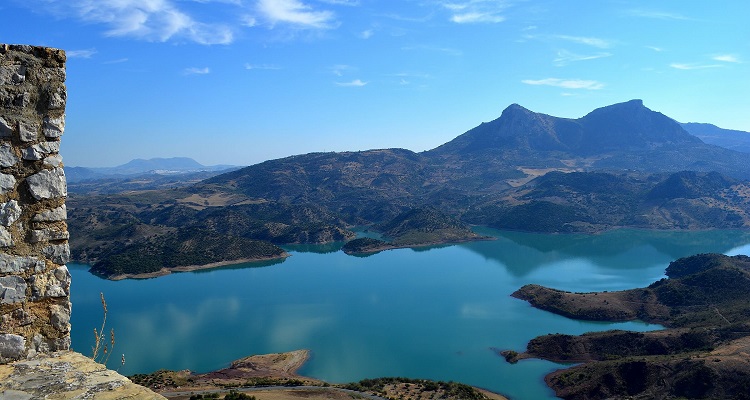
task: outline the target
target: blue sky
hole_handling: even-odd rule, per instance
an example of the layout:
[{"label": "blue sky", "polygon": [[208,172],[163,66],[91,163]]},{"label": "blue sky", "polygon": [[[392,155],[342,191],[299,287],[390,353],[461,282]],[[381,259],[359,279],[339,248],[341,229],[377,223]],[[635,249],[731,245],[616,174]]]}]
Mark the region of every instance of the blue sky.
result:
[{"label": "blue sky", "polygon": [[743,0],[706,1],[694,0],[649,1],[605,0],[527,1],[517,0],[1,0],[0,42],[51,46],[67,50],[68,88],[67,122],[62,151],[67,166],[114,166],[136,158],[189,156],[204,164],[250,165],[264,160],[317,151],[338,151],[398,147],[421,151],[436,147],[484,121],[495,120],[510,103],[555,116],[578,118],[599,107],[636,98],[643,99],[646,106],[683,122],[709,122],[725,128],[750,131],[750,2]]}]

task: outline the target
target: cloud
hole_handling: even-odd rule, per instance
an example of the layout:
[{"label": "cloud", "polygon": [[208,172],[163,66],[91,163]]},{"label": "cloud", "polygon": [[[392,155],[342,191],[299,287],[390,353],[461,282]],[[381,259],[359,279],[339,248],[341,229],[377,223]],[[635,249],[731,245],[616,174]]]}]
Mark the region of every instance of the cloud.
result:
[{"label": "cloud", "polygon": [[717,55],[711,58],[714,59],[712,60],[732,63],[739,63],[741,62],[739,58],[735,55],[729,54],[724,54],[722,55]]},{"label": "cloud", "polygon": [[243,66],[248,70],[279,70],[282,68],[280,67],[275,65],[267,64],[251,64],[247,63]]},{"label": "cloud", "polygon": [[203,75],[208,74],[210,73],[210,69],[208,67],[200,68],[195,67],[186,68],[183,72],[184,75]]},{"label": "cloud", "polygon": [[361,1],[357,0],[318,0],[324,3],[335,5],[352,6],[359,6]]},{"label": "cloud", "polygon": [[356,69],[351,66],[343,64],[339,64],[331,67],[330,70],[333,74],[340,77],[343,76],[345,72],[351,70]]},{"label": "cloud", "polygon": [[70,58],[83,58],[87,59],[92,57],[93,55],[97,53],[97,50],[92,48],[92,49],[73,50],[67,51],[66,52],[67,57]]},{"label": "cloud", "polygon": [[368,39],[374,35],[374,31],[371,29],[367,29],[369,30],[362,31],[359,35],[360,38],[364,39]]},{"label": "cloud", "polygon": [[122,58],[113,60],[103,62],[103,64],[116,64],[123,63],[129,61],[129,59],[127,58]]},{"label": "cloud", "polygon": [[63,17],[71,17],[90,22],[107,25],[106,36],[129,37],[141,40],[163,42],[179,39],[207,45],[216,44],[230,44],[233,40],[233,32],[227,25],[204,23],[196,20],[178,8],[174,0],[65,0],[51,3],[43,0],[29,0],[27,4],[32,7],[43,9]]},{"label": "cloud", "polygon": [[661,11],[640,9],[634,9],[630,10],[626,10],[626,14],[632,16],[637,17],[657,19],[668,20],[689,20],[691,19],[681,14]]},{"label": "cloud", "polygon": [[582,55],[573,53],[566,50],[559,50],[557,56],[554,60],[554,65],[559,66],[563,66],[567,65],[572,62],[585,61],[608,57],[612,56],[612,54],[604,52],[590,55]]},{"label": "cloud", "polygon": [[368,82],[364,82],[359,79],[356,79],[350,82],[336,82],[334,83],[338,86],[347,87],[362,87],[368,84]]},{"label": "cloud", "polygon": [[522,83],[533,85],[542,85],[558,87],[568,89],[574,89],[597,90],[602,89],[605,85],[600,82],[592,80],[571,79],[545,78],[547,79],[535,80],[522,80]]},{"label": "cloud", "polygon": [[659,47],[653,46],[644,46],[647,48],[652,50],[656,52],[663,52],[664,50],[664,49]]},{"label": "cloud", "polygon": [[585,37],[565,35],[554,35],[553,37],[555,38],[573,42],[599,48],[608,48],[612,46],[611,42],[604,39],[593,37]]},{"label": "cloud", "polygon": [[443,8],[451,13],[449,20],[455,23],[461,24],[474,23],[498,23],[507,20],[502,14],[509,6],[510,2],[501,0],[474,0],[452,1],[439,0],[438,4]]},{"label": "cloud", "polygon": [[714,64],[684,63],[673,63],[669,66],[676,69],[685,70],[692,70],[705,69],[723,67],[719,64]]},{"label": "cloud", "polygon": [[334,13],[330,11],[314,11],[311,6],[305,4],[298,0],[258,0],[257,5],[257,9],[271,24],[284,23],[293,25],[302,28],[327,29],[334,27]]}]

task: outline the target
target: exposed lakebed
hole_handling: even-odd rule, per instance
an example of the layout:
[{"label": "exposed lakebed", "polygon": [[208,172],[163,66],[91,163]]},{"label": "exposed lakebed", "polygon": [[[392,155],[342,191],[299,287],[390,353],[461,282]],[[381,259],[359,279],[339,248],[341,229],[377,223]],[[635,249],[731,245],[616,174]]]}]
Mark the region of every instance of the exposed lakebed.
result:
[{"label": "exposed lakebed", "polygon": [[346,256],[334,246],[287,247],[292,256],[279,263],[252,263],[143,280],[106,281],[88,273],[86,266],[69,265],[73,278],[73,348],[86,354],[93,342],[93,328],[101,325],[100,291],[105,293],[109,309],[108,326],[116,330],[116,346],[109,367],[116,369],[124,352],[127,363],[119,369],[124,374],[151,372],[162,368],[203,372],[228,366],[229,362],[249,355],[304,349],[312,350],[312,358],[299,373],[332,382],[343,382],[385,376],[399,376],[459,381],[523,399],[555,397],[543,383],[543,376],[562,365],[540,360],[525,360],[515,365],[508,364],[491,348],[523,350],[528,340],[546,333],[580,334],[587,331],[613,329],[648,330],[659,327],[636,322],[611,324],[575,321],[531,308],[527,303],[510,297],[511,293],[528,282],[571,291],[617,290],[645,286],[662,277],[669,262],[683,256],[706,252],[733,253],[749,251],[750,233],[738,231],[662,232],[624,230],[595,235],[549,235],[479,230],[480,234],[497,236],[497,240],[431,248],[390,250],[368,257]]}]

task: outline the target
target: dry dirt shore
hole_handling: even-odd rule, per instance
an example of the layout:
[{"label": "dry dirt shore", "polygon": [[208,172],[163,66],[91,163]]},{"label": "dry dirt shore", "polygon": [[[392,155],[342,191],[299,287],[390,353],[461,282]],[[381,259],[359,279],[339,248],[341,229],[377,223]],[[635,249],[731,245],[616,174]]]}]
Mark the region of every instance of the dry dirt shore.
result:
[{"label": "dry dirt shore", "polygon": [[181,266],[170,268],[163,268],[160,270],[155,272],[138,274],[125,274],[117,275],[107,278],[110,280],[117,281],[127,279],[148,279],[168,275],[174,272],[186,272],[216,268],[226,266],[251,262],[255,262],[277,260],[282,260],[292,255],[285,252],[280,257],[270,257],[254,258],[231,260],[199,265]]},{"label": "dry dirt shore", "polygon": [[[235,361],[227,368],[203,374],[196,374],[189,371],[158,371],[151,374],[141,374],[130,377],[136,383],[148,387],[169,399],[186,400],[195,394],[227,393],[231,390],[246,392],[260,400],[291,400],[304,399],[311,400],[360,398],[374,400],[384,400],[388,397],[393,398],[422,400],[435,399],[457,400],[462,397],[451,396],[442,389],[427,390],[432,385],[394,382],[385,384],[380,392],[350,390],[315,379],[301,376],[296,373],[309,358],[310,354],[308,350],[297,350],[290,352],[251,356]],[[477,398],[504,400],[504,396],[478,389],[474,389]]]}]

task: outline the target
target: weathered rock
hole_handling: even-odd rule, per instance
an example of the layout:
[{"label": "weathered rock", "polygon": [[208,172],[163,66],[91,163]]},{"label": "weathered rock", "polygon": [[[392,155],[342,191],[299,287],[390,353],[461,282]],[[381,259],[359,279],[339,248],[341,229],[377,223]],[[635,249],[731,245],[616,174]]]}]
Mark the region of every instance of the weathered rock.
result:
[{"label": "weathered rock", "polygon": [[39,274],[35,275],[30,278],[31,290],[32,294],[31,299],[37,301],[48,298],[59,298],[68,296],[70,288],[71,276],[66,266],[61,266],[50,272],[43,274]]},{"label": "weathered rock", "polygon": [[1,117],[0,118],[0,137],[8,137],[12,136],[13,132],[13,128],[11,126],[6,120]]},{"label": "weathered rock", "polygon": [[21,208],[16,200],[11,200],[7,202],[0,204],[0,224],[7,227],[11,226],[21,216],[22,212]]},{"label": "weathered rock", "polygon": [[68,242],[63,244],[59,244],[46,246],[42,249],[42,253],[48,258],[55,263],[60,264],[67,264],[70,260],[70,251]]},{"label": "weathered rock", "polygon": [[11,233],[4,227],[0,226],[0,247],[9,247],[13,246],[13,242],[12,240]]},{"label": "weathered rock", "polygon": [[38,229],[36,230],[32,230],[31,233],[30,242],[33,243],[44,242],[54,240],[65,240],[69,239],[69,233],[66,231],[60,231],[52,229]]},{"label": "weathered rock", "polygon": [[25,142],[29,142],[37,140],[37,134],[39,129],[39,125],[37,123],[21,122],[19,124],[19,134],[21,141]]},{"label": "weathered rock", "polygon": [[44,118],[43,128],[43,132],[46,138],[58,138],[63,135],[65,126],[65,118],[64,116],[53,118],[48,116]]},{"label": "weathered rock", "polygon": [[32,196],[37,200],[63,197],[67,196],[67,186],[64,172],[62,168],[56,168],[48,170],[44,170],[27,178]]},{"label": "weathered rock", "polygon": [[5,143],[0,146],[0,167],[9,167],[15,165],[19,160],[10,144]]},{"label": "weathered rock", "polygon": [[24,149],[23,148],[22,155],[23,160],[40,160],[46,157],[47,155],[59,152],[60,143],[56,141],[54,142],[42,142]]},{"label": "weathered rock", "polygon": [[59,87],[50,91],[49,96],[49,101],[47,107],[48,109],[52,110],[64,108],[66,101],[66,97],[65,88]]},{"label": "weathered rock", "polygon": [[0,173],[0,195],[5,194],[14,189],[16,183],[16,179],[13,175]]},{"label": "weathered rock", "polygon": [[15,256],[3,253],[0,253],[0,273],[8,274],[9,273],[20,274],[25,272],[32,268],[34,269],[34,272],[42,272],[44,269],[44,262],[36,257],[26,256]]},{"label": "weathered rock", "polygon": [[26,67],[22,65],[9,65],[0,67],[0,85],[18,85],[24,82],[26,77]]},{"label": "weathered rock", "polygon": [[4,380],[0,393],[0,398],[12,398],[6,396],[30,396],[16,398],[23,399],[57,399],[61,400],[84,399],[114,399],[166,400],[163,396],[141,386],[133,384],[130,380],[98,363],[78,353],[67,351],[62,351],[46,356],[40,355],[28,360],[17,361],[0,367],[0,376],[8,376]]},{"label": "weathered rock", "polygon": [[[25,354],[25,338],[21,336],[12,334],[0,334],[0,362],[4,363],[6,362],[20,359]],[[1,391],[0,395],[4,393]],[[4,376],[1,373],[0,376]]]},{"label": "weathered rock", "polygon": [[62,166],[62,157],[58,154],[54,154],[56,155],[51,155],[45,158],[44,159],[43,164],[47,167],[57,168]]},{"label": "weathered rock", "polygon": [[64,205],[54,209],[47,210],[35,215],[32,219],[32,221],[37,222],[48,222],[65,221],[67,218],[66,206]]},{"label": "weathered rock", "polygon": [[62,333],[69,333],[71,328],[70,321],[70,316],[71,310],[70,303],[63,305],[59,305],[55,304],[50,306],[50,318],[51,326],[57,330]]},{"label": "weathered rock", "polygon": [[9,276],[0,277],[0,304],[11,304],[26,301],[26,291],[27,285],[25,280],[18,276],[13,275]]}]

